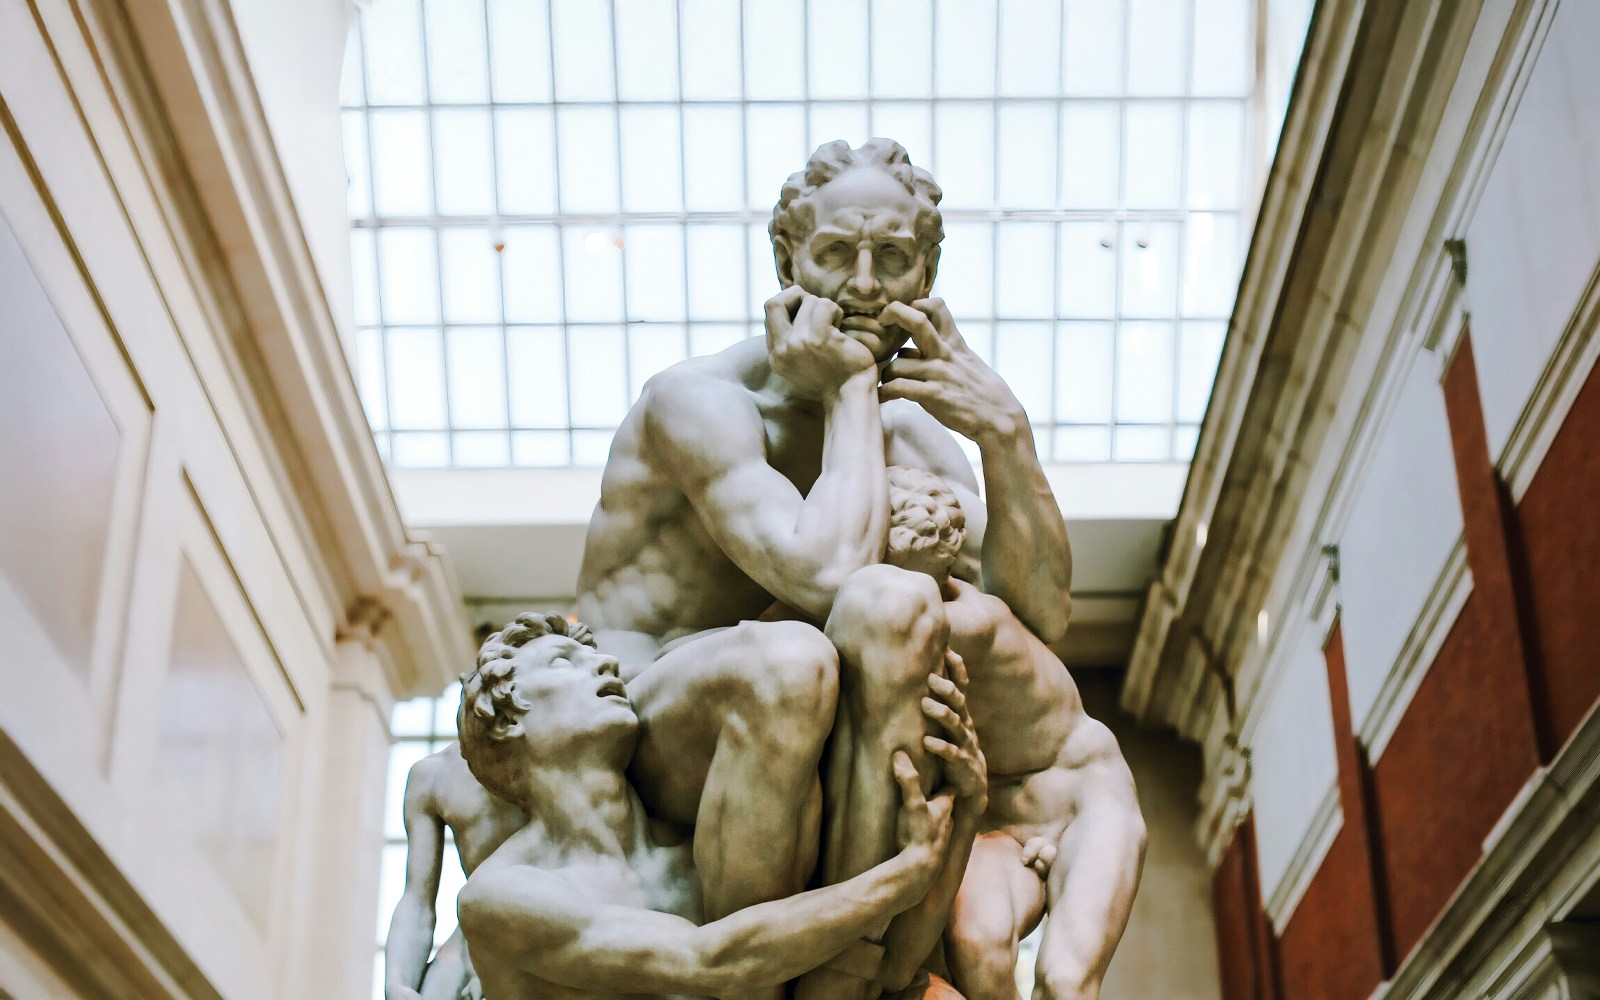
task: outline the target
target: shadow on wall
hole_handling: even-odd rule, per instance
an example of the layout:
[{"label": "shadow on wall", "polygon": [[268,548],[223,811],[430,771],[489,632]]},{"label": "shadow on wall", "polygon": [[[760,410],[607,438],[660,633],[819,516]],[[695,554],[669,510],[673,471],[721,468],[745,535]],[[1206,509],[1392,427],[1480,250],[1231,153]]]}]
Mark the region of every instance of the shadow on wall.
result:
[{"label": "shadow on wall", "polygon": [[1149,837],[1143,876],[1127,930],[1105,981],[1102,1000],[1137,1000],[1156,996],[1169,1000],[1220,1000],[1221,994],[1211,902],[1210,874],[1195,835],[1202,764],[1199,748],[1168,732],[1142,729],[1116,708],[1123,675],[1120,670],[1074,670],[1088,713],[1112,729],[1135,778]]}]

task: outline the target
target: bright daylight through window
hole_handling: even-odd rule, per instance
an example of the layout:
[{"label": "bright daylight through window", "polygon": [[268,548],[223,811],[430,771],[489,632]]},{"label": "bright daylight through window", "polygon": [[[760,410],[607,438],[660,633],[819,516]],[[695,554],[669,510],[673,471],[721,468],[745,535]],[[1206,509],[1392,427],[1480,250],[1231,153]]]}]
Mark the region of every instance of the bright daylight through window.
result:
[{"label": "bright daylight through window", "polygon": [[[761,303],[778,290],[765,228],[781,184],[822,141],[897,138],[943,187],[946,235],[938,285],[970,342],[1004,376],[1030,414],[1046,461],[1187,460],[1208,398],[1257,197],[1294,61],[1274,70],[1270,40],[1279,5],[1257,0],[620,0],[367,0],[347,58],[343,95],[358,328],[354,352],[359,385],[380,450],[397,467],[601,465],[615,428],[647,378],[673,362],[758,333]],[[1307,0],[1287,20],[1303,29]]]},{"label": "bright daylight through window", "polygon": [[[1304,37],[1309,0],[422,0],[363,0],[346,61],[343,98],[358,331],[353,360],[377,447],[395,467],[601,465],[616,427],[648,377],[677,361],[760,333],[761,304],[778,289],[766,228],[781,185],[823,141],[896,138],[943,187],[946,232],[938,284],[968,341],[1004,376],[1033,419],[1042,458],[1066,462],[1188,460],[1212,383],[1260,191]],[[378,941],[402,889],[405,854],[399,802],[409,765],[454,737],[455,691],[396,707]],[[436,942],[452,933],[459,868],[447,859]]]}]

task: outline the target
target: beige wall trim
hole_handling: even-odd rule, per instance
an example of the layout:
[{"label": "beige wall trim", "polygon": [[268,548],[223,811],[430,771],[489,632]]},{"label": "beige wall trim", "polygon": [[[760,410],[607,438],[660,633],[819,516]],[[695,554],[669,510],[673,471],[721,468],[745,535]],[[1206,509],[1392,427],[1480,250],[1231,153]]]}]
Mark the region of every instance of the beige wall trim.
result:
[{"label": "beige wall trim", "polygon": [[1281,935],[1344,824],[1337,779],[1325,792],[1315,818],[1292,858],[1287,870],[1272,893],[1263,903],[1275,932]]},{"label": "beige wall trim", "polygon": [[1453,627],[1473,588],[1473,579],[1468,565],[1465,544],[1461,538],[1452,550],[1395,662],[1391,666],[1373,705],[1357,731],[1357,737],[1368,750],[1370,763],[1376,765]]},{"label": "beige wall trim", "polygon": [[[1364,4],[1356,0],[1318,3],[1311,21],[1291,101],[1253,235],[1230,328],[1175,525],[1172,545],[1158,578],[1152,583],[1122,691],[1122,706],[1143,722],[1173,724],[1172,712],[1154,704],[1158,675],[1172,669],[1169,661],[1184,654],[1183,649],[1168,649],[1176,616],[1187,603],[1204,551],[1197,538],[1197,528],[1208,525],[1208,548],[1225,548],[1233,539],[1211,525],[1246,410],[1250,388],[1257,378],[1280,288],[1296,250],[1294,241],[1311,210],[1310,195],[1329,142]],[[1171,645],[1188,645],[1188,637],[1180,631]]]},{"label": "beige wall trim", "polygon": [[1600,321],[1600,267],[1591,277],[1577,308],[1565,329],[1504,449],[1497,464],[1515,503],[1521,501],[1600,355],[1600,336],[1596,336]]},{"label": "beige wall trim", "polygon": [[84,996],[138,997],[142,1000],[221,1000],[221,995],[208,981],[99,846],[4,731],[0,729],[0,884],[5,885],[5,916],[43,960]]},{"label": "beige wall trim", "polygon": [[1536,974],[1539,963],[1528,961],[1546,947],[1547,925],[1566,920],[1586,895],[1600,885],[1600,710],[1592,711],[1552,763],[1533,777],[1530,788],[1514,803],[1498,837],[1419,944],[1403,962],[1388,991],[1388,1000],[1443,1000],[1484,996],[1516,998],[1546,995],[1521,988]]},{"label": "beige wall trim", "polygon": [[[280,487],[255,492],[310,614],[337,624],[322,640],[330,652],[349,615],[375,601],[387,609],[390,625],[372,636],[384,649],[391,687],[401,694],[437,690],[450,680],[446,667],[470,653],[470,639],[453,576],[440,550],[406,532],[361,409],[329,303],[318,275],[257,95],[229,7],[218,0],[126,5],[106,0],[74,0],[77,18],[40,17],[56,33],[77,25],[98,62],[103,78],[76,81],[67,66],[62,73],[72,84],[109,86],[127,141],[133,143],[167,230],[212,326],[212,343],[195,349],[196,330],[184,328],[195,364],[219,366],[202,377],[224,430],[251,477]],[[238,396],[231,406],[218,403],[215,387],[226,385]],[[263,493],[300,499],[277,508]],[[146,62],[143,52],[172,53],[174,57]],[[316,554],[303,563],[295,552]],[[141,241],[157,237],[145,227]]]}]

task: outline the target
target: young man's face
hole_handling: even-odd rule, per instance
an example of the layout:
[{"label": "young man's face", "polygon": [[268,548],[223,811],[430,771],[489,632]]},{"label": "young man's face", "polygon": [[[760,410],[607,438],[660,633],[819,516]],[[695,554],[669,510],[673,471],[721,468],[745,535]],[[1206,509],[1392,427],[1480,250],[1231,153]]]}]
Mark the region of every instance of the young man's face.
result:
[{"label": "young man's face", "polygon": [[528,738],[544,746],[558,746],[573,740],[586,742],[633,733],[638,721],[619,676],[617,659],[567,637],[550,635],[527,642],[515,652],[515,682],[518,695],[532,706],[523,725]]},{"label": "young man's face", "polygon": [[919,207],[913,196],[892,176],[874,167],[854,167],[819,187],[812,196],[815,224],[811,232],[791,248],[792,280],[808,293],[835,301],[845,312],[839,328],[868,347],[880,362],[891,356],[907,338],[900,328],[885,329],[877,322],[880,311],[891,302],[908,303],[927,296],[933,282],[927,254],[919,247],[916,232]]}]

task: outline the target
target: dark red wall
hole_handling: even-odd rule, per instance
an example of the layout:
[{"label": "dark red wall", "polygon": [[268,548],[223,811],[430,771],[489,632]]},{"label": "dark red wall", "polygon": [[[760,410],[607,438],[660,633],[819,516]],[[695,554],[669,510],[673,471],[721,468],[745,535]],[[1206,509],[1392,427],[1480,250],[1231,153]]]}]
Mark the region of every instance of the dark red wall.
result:
[{"label": "dark red wall", "polygon": [[1384,978],[1366,853],[1362,847],[1362,832],[1348,821],[1348,816],[1281,936],[1278,948],[1285,997],[1294,1000],[1366,1000]]},{"label": "dark red wall", "polygon": [[1275,944],[1261,901],[1252,814],[1237,828],[1213,878],[1213,898],[1223,1000],[1279,1000],[1283,995],[1277,984]]},{"label": "dark red wall", "polygon": [[1537,650],[1534,666],[1539,705],[1554,747],[1563,745],[1600,697],[1600,368],[1593,368],[1518,507],[1519,561]]},{"label": "dark red wall", "polygon": [[1256,918],[1256,904],[1246,882],[1255,880],[1255,870],[1247,863],[1245,837],[1237,830],[1233,838],[1213,876],[1212,889],[1222,991],[1225,1000],[1256,1000],[1254,961],[1253,922]]},{"label": "dark red wall", "polygon": [[1373,771],[1375,809],[1393,937],[1393,955],[1404,958],[1481,856],[1481,843],[1538,764],[1532,721],[1524,701],[1507,691],[1522,683],[1519,664],[1503,660],[1504,641],[1494,634],[1504,626],[1484,611],[1484,600],[1473,592]]},{"label": "dark red wall", "polygon": [[1352,731],[1341,629],[1336,622],[1324,651],[1337,762],[1342,826],[1280,938],[1277,951],[1285,997],[1300,1000],[1365,1000],[1384,977],[1380,913],[1373,876],[1362,762]]},{"label": "dark red wall", "polygon": [[1263,1000],[1273,988],[1287,1000],[1364,1000],[1413,948],[1481,858],[1483,842],[1538,766],[1556,754],[1600,700],[1600,366],[1592,370],[1518,506],[1514,507],[1489,454],[1471,336],[1466,332],[1443,378],[1473,590],[1376,764],[1370,765],[1351,728],[1341,635],[1336,625],[1326,652],[1344,823],[1280,938],[1274,940],[1250,919],[1260,908],[1252,827],[1243,827],[1218,872],[1214,887],[1226,1000]]}]

